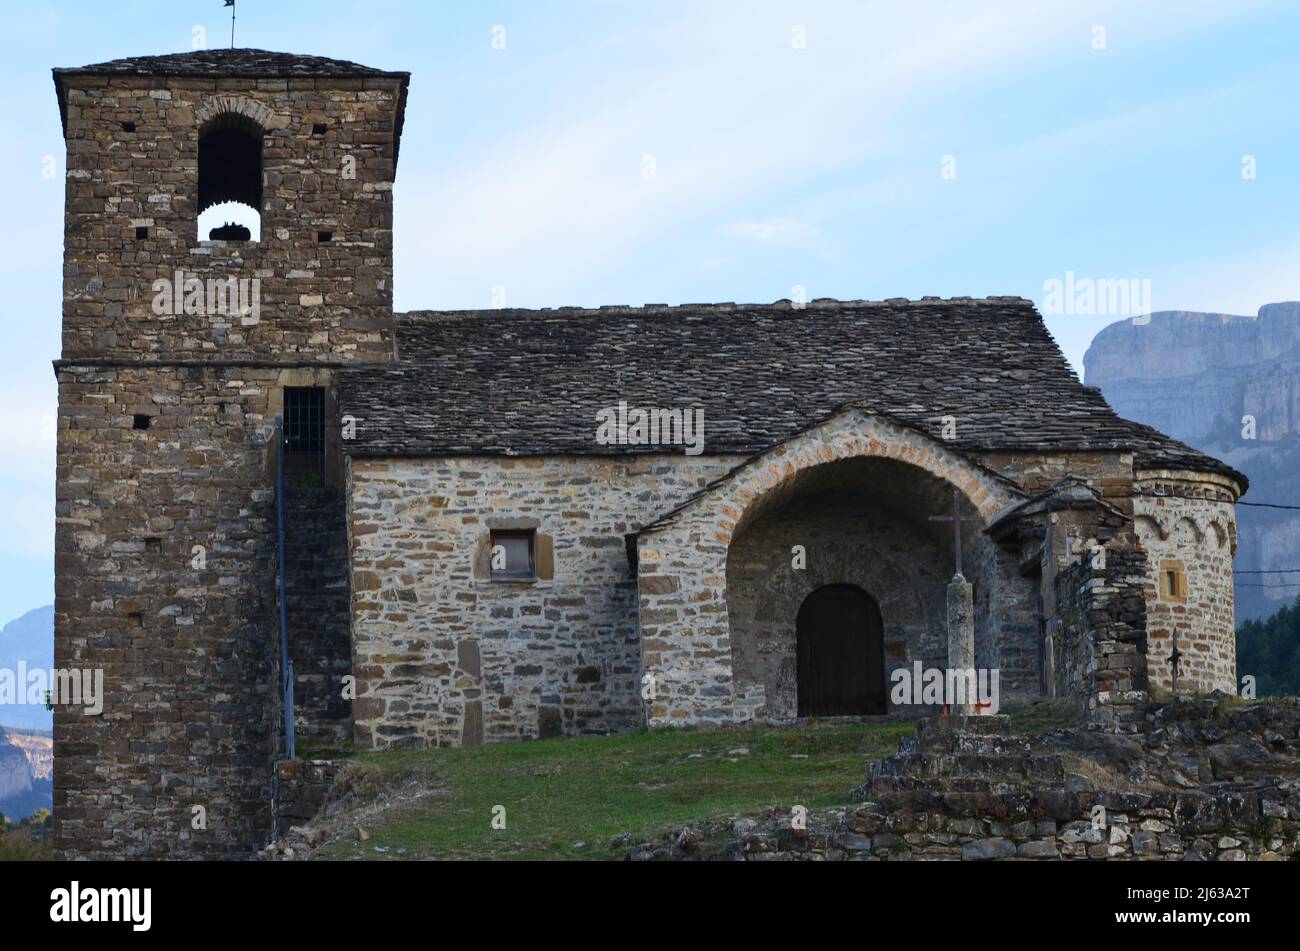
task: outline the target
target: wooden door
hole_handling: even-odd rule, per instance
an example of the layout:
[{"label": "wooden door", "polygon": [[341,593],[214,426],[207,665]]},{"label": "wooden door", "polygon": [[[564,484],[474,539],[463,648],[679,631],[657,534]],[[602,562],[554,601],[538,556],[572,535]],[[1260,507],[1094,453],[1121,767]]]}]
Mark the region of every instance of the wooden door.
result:
[{"label": "wooden door", "polygon": [[878,607],[868,594],[856,586],[842,584],[823,587],[813,592],[804,600],[797,617],[797,670],[798,712],[800,716],[864,715],[886,713],[882,622]]}]

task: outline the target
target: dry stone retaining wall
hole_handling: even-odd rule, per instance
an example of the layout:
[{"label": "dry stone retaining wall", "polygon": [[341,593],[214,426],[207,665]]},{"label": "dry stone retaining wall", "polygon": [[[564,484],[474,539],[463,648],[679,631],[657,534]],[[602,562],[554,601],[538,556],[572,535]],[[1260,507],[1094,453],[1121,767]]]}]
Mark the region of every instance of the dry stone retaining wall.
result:
[{"label": "dry stone retaining wall", "polygon": [[281,760],[275,764],[273,793],[274,833],[277,838],[284,836],[291,827],[305,824],[318,815],[346,766],[346,762],[331,760],[298,760]]},{"label": "dry stone retaining wall", "polygon": [[[1167,793],[1071,793],[1061,789],[1003,796],[947,794],[925,804],[914,800],[914,809],[890,811],[873,801],[852,809],[808,814],[805,829],[794,829],[787,809],[759,819],[741,819],[684,829],[667,842],[637,846],[628,851],[629,859],[741,859],[750,861],[1051,860],[1207,861],[1288,860],[1300,855],[1300,787],[1293,782],[1253,789]],[[1104,819],[1093,820],[1094,805],[1105,809]]]}]

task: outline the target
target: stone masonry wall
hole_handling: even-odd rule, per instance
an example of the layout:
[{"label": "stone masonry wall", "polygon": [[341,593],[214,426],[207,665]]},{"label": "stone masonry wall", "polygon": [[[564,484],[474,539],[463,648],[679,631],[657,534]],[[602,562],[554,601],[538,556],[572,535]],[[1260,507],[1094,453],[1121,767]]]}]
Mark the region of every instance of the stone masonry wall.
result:
[{"label": "stone masonry wall", "polygon": [[[67,162],[63,359],[121,360],[203,358],[312,361],[388,360],[392,357],[391,312],[393,137],[398,90],[395,79],[271,79],[83,76],[67,78]],[[261,241],[244,243],[197,239],[198,142],[202,126],[225,112],[244,116],[263,127]],[[260,318],[184,312],[159,319],[153,309],[155,279],[173,280],[178,268],[186,278],[234,277],[260,280]],[[313,135],[315,124],[325,124],[325,135]],[[318,240],[322,231],[333,232],[329,243]],[[137,228],[148,228],[148,237],[136,238]]]},{"label": "stone masonry wall", "polygon": [[1122,511],[1129,511],[1133,481],[1133,456],[1131,452],[1067,452],[1041,453],[1000,451],[978,454],[979,462],[1019,484],[1027,494],[1035,494],[1051,487],[1067,476],[1085,480],[1100,493],[1105,501]]},{"label": "stone masonry wall", "polygon": [[[56,501],[56,666],[103,670],[105,695],[103,715],[90,717],[71,707],[55,712],[55,821],[57,846],[68,855],[222,855],[257,849],[270,831],[269,781],[276,739],[276,672],[275,521],[269,403],[284,371],[218,368],[63,368],[59,371],[60,399]],[[207,811],[207,831],[191,829],[191,810],[196,805]],[[148,430],[133,429],[135,414],[150,415]]]},{"label": "stone masonry wall", "polygon": [[[666,455],[609,460],[600,458],[384,460],[351,458],[349,481],[354,667],[358,680],[355,735],[358,747],[453,746],[555,735],[627,731],[641,723],[640,656],[635,574],[629,562],[627,536],[738,464],[738,458]],[[481,568],[491,528],[534,528],[554,559],[534,582],[492,581]]]},{"label": "stone masonry wall", "polygon": [[[1015,553],[994,544],[973,525],[968,525],[964,534],[963,570],[968,581],[972,583],[976,629],[975,662],[977,669],[998,670],[1000,700],[1039,696],[1041,688],[1039,670],[1039,608],[1033,580],[1021,576]],[[946,616],[940,628],[946,632]]]},{"label": "stone masonry wall", "polygon": [[275,764],[273,790],[274,834],[277,838],[285,835],[291,827],[305,824],[318,815],[346,766],[346,762],[333,760],[295,760],[280,760]]},{"label": "stone masonry wall", "polygon": [[[72,710],[55,711],[56,848],[65,856],[233,856],[253,853],[271,837],[271,767],[281,741],[275,590],[276,543],[271,434],[285,386],[329,386],[328,366],[391,359],[391,201],[399,79],[270,79],[64,75],[67,156],[62,360],[56,366],[60,390],[56,547],[56,663],[105,670],[105,714],[92,719]],[[233,119],[263,129],[261,242],[200,241],[197,237],[198,141],[205,125]],[[208,308],[206,292],[174,312],[157,313],[158,280],[174,281],[179,270],[183,281],[257,281],[258,314]],[[207,830],[192,830],[192,807],[206,809]],[[207,567],[194,567],[194,546],[204,546]]]},{"label": "stone masonry wall", "polygon": [[352,740],[351,702],[344,697],[344,677],[351,673],[349,572],[345,498],[341,484],[312,484],[291,469],[286,475],[286,582],[289,649],[295,675],[294,698],[297,741],[336,743]]},{"label": "stone masonry wall", "polygon": [[[737,720],[792,720],[798,716],[796,619],[804,599],[816,589],[830,584],[854,584],[877,600],[883,623],[886,687],[892,670],[920,659],[926,666],[946,666],[945,587],[952,575],[951,552],[939,550],[927,525],[925,530],[893,513],[869,509],[860,497],[822,496],[758,520],[738,535],[730,550],[727,565],[727,604],[731,635]],[[791,548],[798,543],[806,549],[807,567],[797,571],[791,564]]]},{"label": "stone masonry wall", "polygon": [[[1139,479],[1134,499],[1135,526],[1140,546],[1147,557],[1148,577],[1145,588],[1148,622],[1148,661],[1150,682],[1166,690],[1174,689],[1170,660],[1176,630],[1180,655],[1177,690],[1237,692],[1233,574],[1236,535],[1235,514],[1231,493],[1213,477],[1199,477],[1192,473],[1148,473]],[[1168,570],[1176,570],[1185,578],[1186,592],[1170,592],[1161,577]]]},{"label": "stone masonry wall", "polygon": [[1095,564],[1091,552],[1080,553],[1056,575],[1056,602],[1059,621],[1056,674],[1057,696],[1074,698],[1095,726],[1126,732],[1134,731],[1147,696],[1146,621],[1143,588],[1146,581],[1146,562],[1143,553],[1120,543],[1105,548],[1104,567]]}]

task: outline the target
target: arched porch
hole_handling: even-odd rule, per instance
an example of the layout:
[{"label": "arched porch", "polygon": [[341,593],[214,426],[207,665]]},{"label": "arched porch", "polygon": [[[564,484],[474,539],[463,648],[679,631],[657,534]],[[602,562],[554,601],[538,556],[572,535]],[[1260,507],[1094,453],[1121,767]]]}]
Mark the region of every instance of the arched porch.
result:
[{"label": "arched porch", "polygon": [[952,523],[930,520],[951,515],[955,489],[964,519],[963,564],[976,590],[977,666],[997,666],[1006,631],[1001,606],[1034,602],[1033,584],[1020,577],[1014,560],[979,531],[1020,494],[1011,483],[921,433],[855,407],[840,413],[752,460],[640,535],[638,553],[643,675],[648,720],[652,723],[709,723],[789,719],[798,714],[796,621],[807,594],[827,584],[851,584],[862,588],[880,605],[887,671],[918,660],[939,668],[946,665],[945,587],[953,575]]}]

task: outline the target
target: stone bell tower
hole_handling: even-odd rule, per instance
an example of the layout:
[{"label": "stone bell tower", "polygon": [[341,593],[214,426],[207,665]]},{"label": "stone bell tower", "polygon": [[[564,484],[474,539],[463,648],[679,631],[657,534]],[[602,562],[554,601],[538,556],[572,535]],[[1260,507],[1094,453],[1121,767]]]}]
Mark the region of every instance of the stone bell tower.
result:
[{"label": "stone bell tower", "polygon": [[[331,383],[337,367],[391,359],[392,193],[409,75],[315,57],[236,49],[130,59],[53,72],[67,147],[62,355],[55,365],[58,387],[55,665],[103,672],[103,710],[93,716],[81,706],[55,706],[55,846],[66,856],[231,856],[261,848],[271,836],[271,765],[283,751],[278,569],[276,417],[285,416],[284,448],[298,504],[327,553],[288,532],[287,594],[301,733],[328,739],[348,734],[350,712],[335,688],[348,669],[346,551],[335,543],[343,525]],[[229,201],[241,205],[252,223],[199,232],[199,213]]]}]

